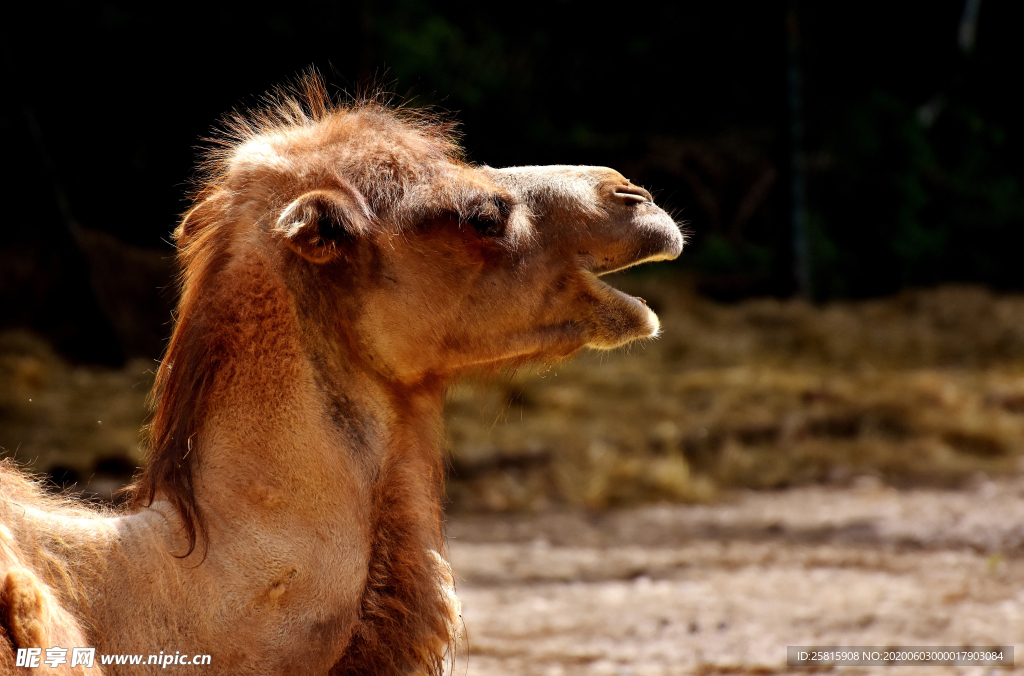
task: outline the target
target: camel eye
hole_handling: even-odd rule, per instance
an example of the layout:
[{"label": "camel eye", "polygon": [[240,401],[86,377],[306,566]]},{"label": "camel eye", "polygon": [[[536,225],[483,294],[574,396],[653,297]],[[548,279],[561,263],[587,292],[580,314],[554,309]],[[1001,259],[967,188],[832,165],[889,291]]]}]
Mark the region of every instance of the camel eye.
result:
[{"label": "camel eye", "polygon": [[479,217],[470,219],[469,223],[482,235],[490,237],[500,236],[504,231],[504,223]]},{"label": "camel eye", "polygon": [[499,214],[506,220],[511,213],[512,208],[508,201],[499,195],[495,195],[491,200]]},{"label": "camel eye", "polygon": [[483,203],[466,217],[465,221],[471,225],[480,234],[489,237],[497,237],[503,235],[511,210],[511,205],[501,195],[495,195]]}]

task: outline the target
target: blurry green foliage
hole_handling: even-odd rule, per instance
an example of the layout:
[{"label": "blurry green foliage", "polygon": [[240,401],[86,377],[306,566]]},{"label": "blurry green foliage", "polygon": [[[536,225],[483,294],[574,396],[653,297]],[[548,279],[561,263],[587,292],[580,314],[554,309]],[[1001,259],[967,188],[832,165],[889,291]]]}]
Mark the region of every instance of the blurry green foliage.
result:
[{"label": "blurry green foliage", "polygon": [[425,92],[429,97],[452,98],[456,103],[477,106],[488,96],[492,96],[506,84],[505,39],[498,31],[482,22],[474,26],[470,33],[422,0],[399,0],[391,10],[372,18],[373,32],[380,42],[390,76],[404,85],[423,84],[431,88]]},{"label": "blurry green foliage", "polygon": [[759,276],[768,274],[775,257],[771,249],[746,240],[734,241],[715,233],[711,233],[703,239],[700,246],[690,258],[689,264],[706,274],[717,275],[749,274]]},{"label": "blurry green foliage", "polygon": [[815,292],[820,297],[881,295],[909,285],[929,285],[944,281],[978,281],[1004,287],[1019,286],[1021,280],[1016,261],[1024,225],[1024,191],[1008,165],[1005,131],[982,117],[969,103],[937,101],[931,104],[941,108],[936,120],[929,120],[926,108],[915,110],[893,95],[878,91],[851,109],[828,145],[828,166],[813,178],[811,196],[813,211],[810,226]]}]

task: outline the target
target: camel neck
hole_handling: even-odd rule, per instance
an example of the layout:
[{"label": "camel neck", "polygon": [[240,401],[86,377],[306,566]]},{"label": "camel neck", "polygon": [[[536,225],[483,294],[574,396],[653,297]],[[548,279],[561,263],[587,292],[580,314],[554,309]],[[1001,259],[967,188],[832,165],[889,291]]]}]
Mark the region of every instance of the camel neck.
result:
[{"label": "camel neck", "polygon": [[[383,608],[408,608],[409,617],[443,619],[436,587],[442,543],[440,433],[441,389],[433,386],[397,386],[349,356],[344,342],[307,338],[325,333],[319,319],[295,301],[295,292],[258,259],[235,262],[212,277],[205,294],[187,298],[160,377],[155,453],[147,470],[186,465],[194,478],[178,484],[157,483],[152,507],[110,522],[103,544],[96,529],[82,536],[88,550],[107,553],[90,564],[97,570],[119,569],[85,614],[96,624],[115,628],[111,636],[141,636],[154,645],[172,645],[168,627],[248,627],[251,644],[285,655],[295,650],[294,640],[283,641],[279,627],[286,624],[310,639],[302,643],[303,659],[325,673],[351,643],[368,640],[351,632],[360,620]],[[120,614],[116,602],[124,580],[152,606],[151,621],[141,631]],[[182,538],[181,504],[192,505],[201,518],[195,553],[180,559],[190,544]],[[191,641],[214,650],[213,635],[198,632]],[[409,626],[396,622],[396,634],[380,639],[395,645]],[[185,489],[190,502],[176,503],[172,491]],[[429,628],[433,635],[447,635],[447,624]],[[165,471],[150,478],[177,478]]]},{"label": "camel neck", "polygon": [[341,334],[324,339],[323,312],[303,305],[300,289],[291,288],[261,259],[254,257],[234,263],[223,271],[217,290],[196,308],[193,326],[202,342],[198,350],[214,368],[200,379],[202,395],[193,410],[199,417],[190,426],[194,433],[183,453],[196,453],[202,480],[193,486],[200,510],[222,517],[245,504],[247,510],[277,510],[288,501],[286,495],[306,495],[348,510],[373,503],[374,484],[396,464],[415,458],[415,464],[426,468],[434,487],[422,486],[433,495],[440,491],[439,452],[443,390],[440,384],[397,385],[358,361]]}]

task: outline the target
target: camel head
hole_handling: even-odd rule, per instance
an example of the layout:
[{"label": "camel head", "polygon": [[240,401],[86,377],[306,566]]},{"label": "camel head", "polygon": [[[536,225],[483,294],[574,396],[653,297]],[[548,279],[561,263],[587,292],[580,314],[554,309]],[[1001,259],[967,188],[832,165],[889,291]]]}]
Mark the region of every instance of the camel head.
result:
[{"label": "camel head", "polygon": [[562,166],[498,169],[466,163],[443,123],[376,105],[330,108],[316,91],[300,103],[287,100],[273,120],[246,126],[221,157],[220,172],[176,233],[187,258],[192,242],[204,239],[204,223],[233,223],[232,251],[257,253],[273,263],[291,291],[306,333],[325,333],[353,357],[387,378],[407,383],[530,360],[565,357],[585,347],[608,349],[658,334],[658,319],[642,300],[617,291],[600,280],[599,276],[645,262],[676,258],[684,245],[681,232],[670,216],[653,203],[650,193],[608,168]]}]

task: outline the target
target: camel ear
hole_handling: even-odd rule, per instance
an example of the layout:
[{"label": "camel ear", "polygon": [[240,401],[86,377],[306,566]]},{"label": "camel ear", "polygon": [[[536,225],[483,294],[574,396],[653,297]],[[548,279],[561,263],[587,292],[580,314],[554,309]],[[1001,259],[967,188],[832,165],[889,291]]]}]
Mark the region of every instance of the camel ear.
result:
[{"label": "camel ear", "polygon": [[183,216],[182,220],[174,232],[174,238],[176,245],[180,248],[186,247],[199,233],[212,224],[217,222],[219,213],[218,205],[219,193],[205,198],[194,206]]},{"label": "camel ear", "polygon": [[339,186],[323,190],[316,190],[305,193],[290,204],[281,215],[273,231],[282,236],[289,247],[299,255],[314,263],[324,263],[336,257],[345,244],[350,243],[369,231],[371,214],[362,196],[349,186]]}]

